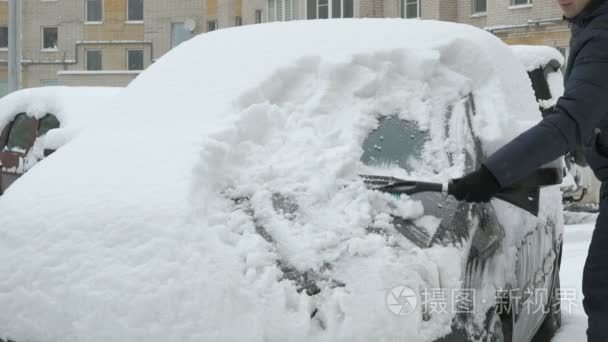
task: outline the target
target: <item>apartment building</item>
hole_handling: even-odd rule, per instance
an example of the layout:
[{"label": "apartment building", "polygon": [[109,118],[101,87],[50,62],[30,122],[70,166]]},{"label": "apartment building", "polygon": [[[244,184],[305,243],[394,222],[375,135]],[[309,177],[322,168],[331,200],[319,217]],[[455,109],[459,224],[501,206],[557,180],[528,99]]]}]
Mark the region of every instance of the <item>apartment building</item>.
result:
[{"label": "apartment building", "polygon": [[[276,21],[339,18],[379,17],[416,19],[420,18],[468,23],[490,31],[510,44],[539,44],[557,47],[566,54],[570,35],[567,24],[563,21],[556,0],[21,0],[23,4],[22,23],[22,87],[57,85],[124,86],[151,64],[174,47],[198,34],[230,27]],[[0,96],[6,93],[7,82],[8,36],[8,0],[0,0]]]},{"label": "apartment building", "polygon": [[561,12],[556,0],[267,0],[268,21],[300,19],[340,18],[353,17],[382,17],[393,18],[398,17],[411,19],[416,18],[457,22],[473,25],[491,32],[509,44],[547,45],[557,48],[567,55],[570,33],[567,22],[563,20]]}]

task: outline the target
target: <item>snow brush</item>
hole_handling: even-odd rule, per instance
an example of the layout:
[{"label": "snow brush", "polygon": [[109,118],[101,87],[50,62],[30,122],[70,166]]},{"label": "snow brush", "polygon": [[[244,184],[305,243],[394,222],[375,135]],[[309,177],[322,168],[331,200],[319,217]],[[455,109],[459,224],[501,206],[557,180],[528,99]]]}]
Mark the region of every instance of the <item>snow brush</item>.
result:
[{"label": "snow brush", "polygon": [[[513,186],[501,189],[495,197],[509,203],[526,211],[537,217],[539,212],[540,189],[542,186],[559,184],[558,179],[562,178],[552,169],[539,169],[533,173],[521,182]],[[425,192],[439,192],[451,195],[450,188],[451,180],[447,183],[434,183],[405,180],[389,176],[367,175],[360,175],[364,180],[364,182],[370,189],[395,195],[405,194],[410,195]]]}]

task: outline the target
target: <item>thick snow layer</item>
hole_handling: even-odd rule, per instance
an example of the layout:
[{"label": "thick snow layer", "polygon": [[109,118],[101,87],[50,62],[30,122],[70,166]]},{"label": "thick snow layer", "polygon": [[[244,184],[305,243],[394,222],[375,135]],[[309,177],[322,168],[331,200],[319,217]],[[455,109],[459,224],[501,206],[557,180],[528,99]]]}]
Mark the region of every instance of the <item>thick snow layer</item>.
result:
[{"label": "thick snow layer", "polygon": [[[428,341],[448,333],[452,315],[438,314],[423,322],[420,310],[406,316],[395,316],[386,308],[386,294],[393,286],[406,285],[418,291],[431,287],[459,288],[465,247],[436,247],[422,251],[395,231],[388,213],[399,214],[432,229],[438,221],[425,214],[421,203],[405,197],[398,199],[366,190],[358,176],[362,141],[382,115],[395,114],[429,130],[430,138],[409,176],[439,180],[462,175],[466,135],[464,99],[471,92],[477,101],[473,127],[488,154],[525,128],[516,123],[538,112],[526,73],[509,48],[493,35],[469,26],[442,22],[362,19],[276,23],[215,31],[185,42],[152,65],[121,93],[107,119],[86,131],[25,176],[0,199],[0,274],[11,275],[0,279],[0,333],[17,340],[65,341],[210,340],[293,341]],[[301,271],[312,270],[322,277],[346,283],[343,288],[321,281],[322,293],[311,297],[297,291],[296,283],[283,279],[277,258]],[[276,210],[276,198],[288,207],[298,207],[297,213]],[[449,106],[454,109],[447,133],[442,121]],[[247,198],[248,206],[238,206],[229,198]],[[273,238],[271,242],[258,233],[261,224]],[[366,233],[368,227],[385,230],[385,235]],[[452,165],[445,151],[454,152]]]},{"label": "thick snow layer", "polygon": [[564,65],[564,57],[557,49],[548,46],[532,45],[511,45],[510,47],[527,71],[532,71],[540,67],[543,67],[552,60],[559,61],[560,65]]},{"label": "thick snow layer", "polygon": [[53,87],[29,88],[14,92],[0,99],[0,127],[4,127],[8,123],[20,112],[36,118],[41,118],[50,113],[55,115],[60,122],[60,128],[48,132],[45,138],[45,144],[42,148],[56,149],[62,145],[79,131],[88,126],[95,120],[99,120],[99,116],[105,114],[96,112],[101,107],[109,104],[121,88],[103,87],[68,87],[59,86]]}]

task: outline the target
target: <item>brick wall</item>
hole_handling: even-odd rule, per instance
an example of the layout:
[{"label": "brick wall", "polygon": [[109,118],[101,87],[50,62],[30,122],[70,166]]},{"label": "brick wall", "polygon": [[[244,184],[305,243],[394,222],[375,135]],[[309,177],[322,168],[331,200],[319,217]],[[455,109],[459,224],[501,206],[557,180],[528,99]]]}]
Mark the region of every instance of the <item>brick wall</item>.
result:
[{"label": "brick wall", "polygon": [[267,21],[267,1],[263,0],[244,0],[242,7],[242,12],[243,24],[246,25],[255,24],[255,10],[262,10],[262,21],[265,22]]}]

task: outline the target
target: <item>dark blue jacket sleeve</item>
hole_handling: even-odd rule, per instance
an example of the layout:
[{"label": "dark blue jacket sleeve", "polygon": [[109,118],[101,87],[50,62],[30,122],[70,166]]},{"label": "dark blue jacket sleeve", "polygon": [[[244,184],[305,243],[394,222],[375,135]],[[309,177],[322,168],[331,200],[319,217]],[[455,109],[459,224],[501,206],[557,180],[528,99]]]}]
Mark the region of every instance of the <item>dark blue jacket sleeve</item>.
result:
[{"label": "dark blue jacket sleeve", "polygon": [[576,56],[569,76],[566,82],[564,95],[558,100],[554,110],[535,126],[526,131],[491,155],[483,164],[489,169],[503,187],[509,186],[528,175],[541,166],[560,157],[573,150],[580,144],[589,144],[594,134],[594,129],[602,119],[608,119],[608,37],[597,35],[589,40]]}]

